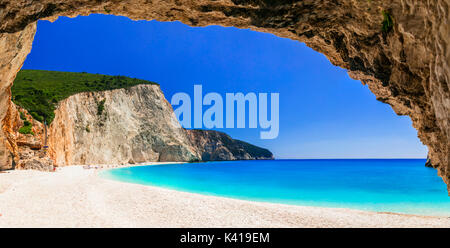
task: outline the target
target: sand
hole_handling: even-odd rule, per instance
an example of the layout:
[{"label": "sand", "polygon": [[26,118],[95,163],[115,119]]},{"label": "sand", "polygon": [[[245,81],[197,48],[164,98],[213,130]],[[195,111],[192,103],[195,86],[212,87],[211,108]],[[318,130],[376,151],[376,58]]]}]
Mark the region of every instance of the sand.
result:
[{"label": "sand", "polygon": [[431,217],[330,208],[297,206],[255,202],[196,194],[155,187],[119,182],[102,178],[98,175],[101,169],[85,169],[81,166],[71,166],[62,168],[55,172],[23,171],[10,171],[0,174],[0,227],[450,227],[450,217]]}]

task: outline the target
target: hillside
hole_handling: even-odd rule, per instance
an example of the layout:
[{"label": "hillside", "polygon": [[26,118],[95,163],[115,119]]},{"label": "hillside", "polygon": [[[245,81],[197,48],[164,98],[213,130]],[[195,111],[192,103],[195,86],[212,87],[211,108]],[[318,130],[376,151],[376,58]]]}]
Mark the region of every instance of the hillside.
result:
[{"label": "hillside", "polygon": [[97,74],[83,73],[36,70],[21,70],[17,75],[12,88],[12,101],[25,109],[37,120],[41,122],[46,121],[49,125],[55,117],[55,112],[58,102],[78,93],[85,92],[94,92],[132,87],[141,84],[158,85],[157,83],[139,79],[122,76],[113,76]]},{"label": "hillside", "polygon": [[213,130],[208,130],[192,129],[190,130],[186,130],[190,140],[197,149],[200,154],[202,161],[244,160],[265,159],[274,159],[273,154],[267,149],[256,146],[240,140],[234,139],[225,133]]}]

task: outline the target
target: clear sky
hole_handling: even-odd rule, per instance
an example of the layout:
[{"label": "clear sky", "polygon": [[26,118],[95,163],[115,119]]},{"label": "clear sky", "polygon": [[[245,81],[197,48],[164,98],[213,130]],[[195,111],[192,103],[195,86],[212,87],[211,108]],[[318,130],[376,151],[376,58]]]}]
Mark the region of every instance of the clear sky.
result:
[{"label": "clear sky", "polygon": [[122,75],[159,82],[169,103],[172,95],[178,92],[193,94],[193,84],[203,84],[203,92],[217,92],[225,96],[225,92],[266,92],[278,92],[280,96],[280,130],[278,138],[271,140],[260,140],[259,129],[221,129],[233,137],[270,149],[277,158],[425,158],[427,150],[418,139],[409,117],[396,115],[390,106],[377,101],[372,93],[358,81],[350,79],[345,70],[332,65],[325,56],[314,51],[302,43],[254,31],[214,26],[202,28],[193,28],[178,22],[133,21],[128,18],[102,15],[92,15],[88,17],[60,18],[55,22],[40,21],[32,50],[22,68]]}]

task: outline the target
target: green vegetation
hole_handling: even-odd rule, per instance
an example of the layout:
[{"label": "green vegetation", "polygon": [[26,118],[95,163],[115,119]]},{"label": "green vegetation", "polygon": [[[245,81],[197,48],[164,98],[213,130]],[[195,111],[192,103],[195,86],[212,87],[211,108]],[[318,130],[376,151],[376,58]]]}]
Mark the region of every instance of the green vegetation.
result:
[{"label": "green vegetation", "polygon": [[20,119],[22,120],[26,120],[26,117],[24,113],[22,112],[20,112]]},{"label": "green vegetation", "polygon": [[54,120],[54,111],[59,101],[63,100],[72,95],[82,92],[92,92],[110,90],[123,88],[127,88],[141,84],[146,84],[157,85],[156,83],[144,80],[122,76],[113,76],[97,74],[35,70],[21,70],[17,75],[12,88],[12,98],[13,102],[27,110],[34,119],[41,122],[46,121],[48,125]]},{"label": "green vegetation", "polygon": [[382,13],[383,17],[382,26],[382,31],[385,33],[387,33],[391,31],[393,27],[393,17],[387,12],[383,10]]},{"label": "green vegetation", "polygon": [[101,100],[98,104],[97,109],[97,113],[100,117],[101,116],[104,110],[105,99]]},{"label": "green vegetation", "polygon": [[19,133],[24,134],[30,134],[34,135],[34,133],[32,131],[32,125],[29,121],[25,120],[24,123],[24,125],[19,129]]}]

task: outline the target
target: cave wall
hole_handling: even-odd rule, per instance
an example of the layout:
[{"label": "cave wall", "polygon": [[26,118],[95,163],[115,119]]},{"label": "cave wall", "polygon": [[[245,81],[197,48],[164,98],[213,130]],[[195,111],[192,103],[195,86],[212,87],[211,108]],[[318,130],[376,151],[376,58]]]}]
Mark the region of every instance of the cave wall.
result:
[{"label": "cave wall", "polygon": [[17,73],[23,65],[26,57],[31,50],[32,43],[36,29],[36,23],[31,23],[25,27],[22,31],[18,31],[13,33],[0,33],[0,119],[2,126],[0,130],[0,169],[10,169],[14,167],[17,157],[16,137],[13,131],[14,126],[12,119],[14,119],[15,112],[15,108],[11,101],[11,87]]},{"label": "cave wall", "polygon": [[[126,0],[122,1],[108,0],[43,0],[39,1],[25,0],[0,0],[0,119],[6,119],[10,100],[9,89],[31,46],[37,19],[55,20],[59,16],[73,16],[99,13],[126,16],[135,20],[181,21],[192,26],[218,25],[245,28],[270,33],[302,42],[317,51],[324,54],[335,65],[347,69],[351,77],[367,85],[380,101],[391,105],[397,114],[410,116],[420,139],[429,149],[429,160],[427,164],[438,169],[438,173],[449,186],[450,180],[449,150],[450,130],[449,55],[449,10],[450,0],[400,0],[392,1],[370,0],[306,0],[302,1],[284,0],[169,0],[165,1],[151,0]],[[3,125],[3,132],[0,136],[0,167],[8,168],[11,161],[10,142],[14,137],[9,137],[7,128]]]}]

